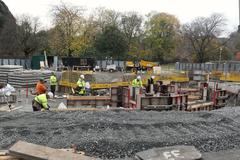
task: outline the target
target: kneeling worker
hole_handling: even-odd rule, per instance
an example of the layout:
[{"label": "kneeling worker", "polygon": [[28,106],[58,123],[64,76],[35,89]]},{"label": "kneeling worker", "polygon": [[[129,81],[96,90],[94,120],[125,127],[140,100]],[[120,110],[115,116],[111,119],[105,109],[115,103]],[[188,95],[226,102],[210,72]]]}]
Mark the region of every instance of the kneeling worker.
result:
[{"label": "kneeling worker", "polygon": [[82,95],[82,96],[86,94],[86,83],[84,79],[85,79],[84,75],[81,75],[78,81],[77,82],[77,89],[76,87],[77,94]]},{"label": "kneeling worker", "polygon": [[51,92],[47,93],[49,94],[44,93],[36,96],[33,101],[32,104],[33,111],[42,111],[49,110],[48,100],[49,98],[53,98],[53,93]]}]

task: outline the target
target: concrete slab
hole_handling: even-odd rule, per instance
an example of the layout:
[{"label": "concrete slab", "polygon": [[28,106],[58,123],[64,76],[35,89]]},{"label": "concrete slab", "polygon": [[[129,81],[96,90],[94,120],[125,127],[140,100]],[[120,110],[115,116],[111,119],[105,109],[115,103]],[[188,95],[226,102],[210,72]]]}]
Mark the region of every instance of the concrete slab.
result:
[{"label": "concrete slab", "polygon": [[137,157],[142,160],[179,160],[197,160],[201,158],[201,153],[198,151],[197,151],[195,147],[191,146],[171,146],[173,147],[156,148],[152,149],[137,153],[136,156]]}]

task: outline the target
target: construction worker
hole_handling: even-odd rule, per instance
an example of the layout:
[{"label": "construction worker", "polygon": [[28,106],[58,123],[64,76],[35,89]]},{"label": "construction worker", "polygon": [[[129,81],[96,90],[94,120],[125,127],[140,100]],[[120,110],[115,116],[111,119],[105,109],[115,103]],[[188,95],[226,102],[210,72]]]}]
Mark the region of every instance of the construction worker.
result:
[{"label": "construction worker", "polygon": [[153,88],[155,76],[151,76],[148,80],[146,90],[147,93],[153,93]]},{"label": "construction worker", "polygon": [[86,94],[88,97],[91,93],[91,86],[89,82],[86,82],[85,89],[86,87]]},{"label": "construction worker", "polygon": [[53,96],[55,96],[55,92],[57,83],[57,79],[53,71],[52,74],[50,78],[50,87],[51,91],[53,94]]},{"label": "construction worker", "polygon": [[51,92],[47,93],[49,94],[44,93],[36,96],[32,102],[32,105],[33,111],[42,111],[49,110],[49,108],[50,108],[48,104],[48,100],[49,98],[53,98],[53,93]]},{"label": "construction worker", "polygon": [[1,95],[10,96],[12,92],[15,92],[15,88],[10,85],[11,84],[5,83],[0,83],[0,93]]},{"label": "construction worker", "polygon": [[81,75],[77,83],[77,89],[76,87],[77,94],[81,95],[85,95],[86,93],[86,83],[84,79],[85,79],[85,76],[83,75]]},{"label": "construction worker", "polygon": [[32,91],[30,92],[34,95],[39,95],[45,93],[46,93],[47,89],[46,85],[45,84],[46,80],[45,82],[44,78],[40,78],[39,82],[37,84],[35,90],[37,91],[33,92]]},{"label": "construction worker", "polygon": [[142,83],[141,78],[140,76],[136,76],[138,77],[132,81],[132,87],[139,87],[137,88],[143,87]]},{"label": "construction worker", "polygon": [[140,76],[136,76],[138,77],[132,81],[132,95],[131,96],[133,100],[136,100],[137,93],[138,95],[140,93],[140,89],[144,86],[142,84],[141,77]]}]

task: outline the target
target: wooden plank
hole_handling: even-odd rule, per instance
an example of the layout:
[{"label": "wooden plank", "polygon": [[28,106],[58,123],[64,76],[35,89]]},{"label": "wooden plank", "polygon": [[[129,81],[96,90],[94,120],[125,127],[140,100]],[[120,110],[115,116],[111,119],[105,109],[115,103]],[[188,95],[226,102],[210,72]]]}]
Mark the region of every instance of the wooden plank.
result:
[{"label": "wooden plank", "polygon": [[0,157],[3,156],[9,155],[7,154],[9,153],[8,150],[0,150]]},{"label": "wooden plank", "polygon": [[136,101],[131,100],[128,102],[134,105],[136,105]]},{"label": "wooden plank", "polygon": [[9,155],[9,151],[7,150],[0,150],[0,160],[20,160],[17,158]]},{"label": "wooden plank", "polygon": [[62,110],[54,108],[55,109],[51,109],[51,111],[60,111],[58,112],[67,111],[106,111],[106,109],[104,108],[72,108],[62,109]]},{"label": "wooden plank", "polygon": [[19,160],[21,159],[11,156],[0,156],[0,160]]},{"label": "wooden plank", "polygon": [[175,94],[170,96],[173,98],[182,97],[183,96],[187,96],[187,94]]},{"label": "wooden plank", "polygon": [[111,97],[109,96],[69,96],[68,95],[67,100],[111,100]]},{"label": "wooden plank", "polygon": [[166,110],[173,109],[174,106],[172,105],[148,105],[146,106],[142,106],[142,110]]},{"label": "wooden plank", "polygon": [[203,103],[191,105],[191,108],[195,108],[202,107],[209,106],[213,105],[213,102],[206,102],[208,103]]},{"label": "wooden plank", "polygon": [[54,149],[52,148],[34,144],[28,143],[23,141],[19,141],[13,145],[9,150],[10,155],[12,155],[21,158],[35,160],[71,160],[97,160],[97,158],[88,157],[86,156],[73,153],[64,151],[58,149]]},{"label": "wooden plank", "polygon": [[181,91],[187,91],[194,92],[198,92],[200,90],[196,88],[181,88]]}]

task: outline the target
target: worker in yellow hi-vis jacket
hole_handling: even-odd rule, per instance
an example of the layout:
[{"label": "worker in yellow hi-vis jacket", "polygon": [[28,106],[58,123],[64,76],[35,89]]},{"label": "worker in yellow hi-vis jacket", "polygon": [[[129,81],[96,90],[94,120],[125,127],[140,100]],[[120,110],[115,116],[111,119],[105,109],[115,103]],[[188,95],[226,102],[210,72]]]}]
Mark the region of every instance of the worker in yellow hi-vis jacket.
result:
[{"label": "worker in yellow hi-vis jacket", "polygon": [[77,82],[77,89],[76,87],[77,94],[82,95],[82,96],[86,94],[86,83],[84,79],[85,79],[84,75],[81,75],[78,81]]},{"label": "worker in yellow hi-vis jacket", "polygon": [[51,91],[55,97],[55,92],[57,83],[57,79],[53,71],[52,74],[50,78],[50,87]]},{"label": "worker in yellow hi-vis jacket", "polygon": [[131,96],[133,100],[137,100],[136,99],[137,94],[139,94],[141,89],[143,86],[142,81],[140,76],[136,76],[138,77],[132,81],[132,95]]},{"label": "worker in yellow hi-vis jacket", "polygon": [[42,111],[49,110],[49,108],[50,108],[48,104],[48,100],[49,98],[53,98],[53,93],[49,92],[48,94],[44,93],[36,96],[32,102],[32,105],[33,111]]},{"label": "worker in yellow hi-vis jacket", "polygon": [[136,76],[138,77],[132,81],[132,87],[140,87],[138,88],[143,87],[142,83],[141,78],[140,76]]}]

